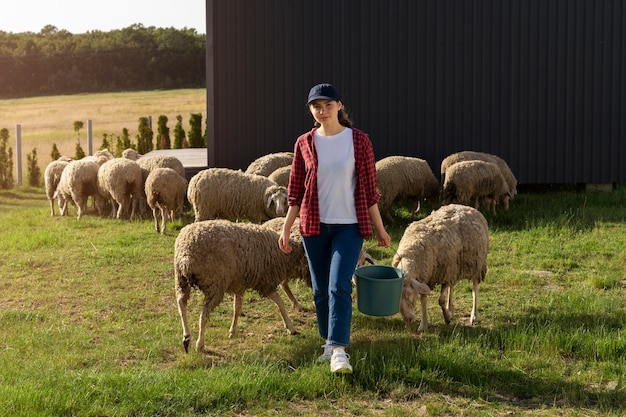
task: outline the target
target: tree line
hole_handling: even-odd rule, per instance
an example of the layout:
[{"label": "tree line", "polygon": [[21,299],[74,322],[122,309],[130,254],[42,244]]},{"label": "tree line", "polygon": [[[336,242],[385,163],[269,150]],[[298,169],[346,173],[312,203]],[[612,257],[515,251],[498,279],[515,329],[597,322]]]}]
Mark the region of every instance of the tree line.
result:
[{"label": "tree line", "polygon": [[139,23],[123,29],[108,31],[92,31],[82,34],[73,34],[65,30],[58,30],[55,26],[47,25],[38,33],[29,32],[15,33],[0,31],[0,98],[13,98],[60,94],[70,94],[95,92],[130,91],[159,89],[202,88],[206,86],[206,66],[205,61],[206,35],[197,33],[194,29],[184,29],[145,27]]}]

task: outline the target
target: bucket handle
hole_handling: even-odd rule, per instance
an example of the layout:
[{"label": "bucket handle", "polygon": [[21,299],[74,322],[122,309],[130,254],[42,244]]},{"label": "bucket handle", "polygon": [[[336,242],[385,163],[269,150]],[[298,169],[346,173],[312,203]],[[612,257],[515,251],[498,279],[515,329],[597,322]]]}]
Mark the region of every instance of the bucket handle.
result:
[{"label": "bucket handle", "polygon": [[[371,249],[378,246],[377,243],[372,243],[366,247],[362,247],[362,250],[366,252],[370,249]],[[399,248],[399,243],[396,250],[390,245],[390,247],[389,248],[393,250],[395,255],[396,255],[400,256],[397,251]],[[400,258],[399,269],[404,270],[402,271],[406,272],[402,267],[402,258]]]}]

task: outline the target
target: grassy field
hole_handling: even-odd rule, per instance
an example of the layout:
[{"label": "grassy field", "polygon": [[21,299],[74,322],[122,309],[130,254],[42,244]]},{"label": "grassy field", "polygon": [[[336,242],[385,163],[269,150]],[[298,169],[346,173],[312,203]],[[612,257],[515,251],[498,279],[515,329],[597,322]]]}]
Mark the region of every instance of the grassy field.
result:
[{"label": "grassy field", "polygon": [[[459,284],[456,291],[456,314],[450,326],[444,324],[434,294],[429,298],[430,329],[418,334],[417,323],[406,327],[399,316],[369,317],[355,310],[350,352],[355,374],[338,378],[314,360],[321,350],[309,289],[297,282],[291,287],[308,311],[288,310],[300,334],[287,336],[274,303],[253,293],[247,294],[237,339],[227,338],[232,309],[229,297],[211,314],[206,351],[183,353],[181,327],[175,304],[173,282],[173,243],[180,228],[192,218],[190,212],[163,236],[156,234],[151,220],[121,221],[87,215],[83,219],[50,217],[43,190],[28,188],[0,192],[0,222],[4,231],[0,249],[0,416],[348,416],[623,416],[626,399],[626,188],[607,193],[588,193],[572,190],[520,191],[507,212],[486,216],[490,225],[489,270],[479,296],[480,325],[468,326],[472,290],[468,281]],[[395,246],[410,219],[401,205],[395,212],[397,222],[389,228]],[[201,297],[195,291],[190,302],[192,331],[195,337]],[[382,263],[389,263],[394,250],[374,248],[369,251]]]},{"label": "grassy field", "polygon": [[206,118],[206,91],[202,89],[152,91],[54,96],[0,100],[0,128],[7,128],[10,133],[9,145],[16,153],[16,125],[21,124],[23,172],[26,176],[26,155],[36,148],[39,164],[42,171],[49,162],[53,143],[56,143],[61,154],[73,157],[79,136],[73,129],[74,121],[82,121],[84,125],[80,132],[81,147],[87,154],[87,120],[92,120],[93,132],[93,152],[100,147],[104,134],[117,136],[121,136],[123,128],[128,128],[131,140],[136,141],[139,117],[152,116],[153,128],[156,134],[158,117],[162,115],[167,116],[171,136],[176,123],[176,116],[182,116],[183,126],[187,132],[191,113],[201,113]]}]

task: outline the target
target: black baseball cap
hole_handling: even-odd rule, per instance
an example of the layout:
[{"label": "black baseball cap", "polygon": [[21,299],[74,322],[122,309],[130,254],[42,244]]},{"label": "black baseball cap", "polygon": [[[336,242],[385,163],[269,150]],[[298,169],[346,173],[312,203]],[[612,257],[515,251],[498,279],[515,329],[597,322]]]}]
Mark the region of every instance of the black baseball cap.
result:
[{"label": "black baseball cap", "polygon": [[331,100],[338,101],[341,99],[338,91],[335,87],[330,84],[326,83],[322,83],[312,87],[309,93],[308,97],[307,106],[313,101],[319,99]]}]

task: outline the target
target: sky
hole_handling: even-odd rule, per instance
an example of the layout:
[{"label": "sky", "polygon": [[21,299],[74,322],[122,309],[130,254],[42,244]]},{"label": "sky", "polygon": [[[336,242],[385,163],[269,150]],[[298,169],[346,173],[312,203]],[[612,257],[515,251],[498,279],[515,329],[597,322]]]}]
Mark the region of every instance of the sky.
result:
[{"label": "sky", "polygon": [[60,30],[64,29],[75,34],[96,30],[107,32],[116,29],[121,29],[134,24],[141,24],[146,27],[152,26],[167,28],[172,27],[178,29],[191,28],[202,34],[206,33],[205,14],[205,0],[178,0],[172,1],[158,0],[3,0],[0,6],[0,30],[13,33],[28,32],[39,33],[44,26],[53,25]]}]

